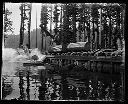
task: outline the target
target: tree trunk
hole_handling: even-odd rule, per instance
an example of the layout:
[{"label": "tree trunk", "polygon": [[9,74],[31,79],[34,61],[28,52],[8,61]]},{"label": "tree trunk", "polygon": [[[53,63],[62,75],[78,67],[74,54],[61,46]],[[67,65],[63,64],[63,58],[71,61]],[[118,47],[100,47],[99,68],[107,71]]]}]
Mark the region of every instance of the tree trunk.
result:
[{"label": "tree trunk", "polygon": [[111,27],[112,27],[111,24],[111,17],[110,17],[109,30],[109,48],[111,49],[112,48],[111,45],[112,35],[112,33],[111,30],[112,32]]},{"label": "tree trunk", "polygon": [[50,34],[52,34],[52,5],[51,7],[51,13],[50,24]]},{"label": "tree trunk", "polygon": [[[90,21],[90,13],[89,14],[89,25],[88,29],[89,27],[88,31],[89,29],[88,34],[88,41],[90,45],[90,46],[92,50],[92,43],[91,38],[91,34]],[[89,10],[90,11],[90,7]]]},{"label": "tree trunk", "polygon": [[24,25],[23,15],[24,11],[23,13],[23,5],[21,5],[21,19],[20,32],[20,39],[19,46],[20,48],[23,43],[23,26],[24,28],[23,23]]},{"label": "tree trunk", "polygon": [[60,22],[60,31],[61,29],[60,33],[61,45],[62,43],[62,39],[63,31],[62,33],[63,29],[62,31],[63,26],[62,28],[63,22],[62,24],[63,14],[63,8],[61,4],[61,9]]},{"label": "tree trunk", "polygon": [[73,9],[74,9],[73,12],[74,10],[73,17],[73,41],[75,44],[76,40],[76,15],[75,10],[76,4],[74,4]]},{"label": "tree trunk", "polygon": [[63,25],[64,26],[63,29],[62,42],[62,51],[64,51],[64,53],[67,49],[67,43],[69,39],[67,39],[68,32],[69,28],[69,16],[67,16],[67,5],[66,3],[63,7],[64,18]]},{"label": "tree trunk", "polygon": [[102,16],[102,8],[100,8],[100,22],[99,35],[99,47],[101,47],[101,28],[102,24],[101,26],[102,21],[101,23],[102,19],[101,20]]},{"label": "tree trunk", "polygon": [[92,49],[96,48],[95,47],[95,40],[94,42],[95,37],[94,24],[94,17],[92,17],[93,28],[92,33]]},{"label": "tree trunk", "polygon": [[[51,11],[50,24],[50,34],[52,34],[52,4],[51,6]],[[50,41],[50,45],[51,47],[53,43],[52,42],[52,38]]]},{"label": "tree trunk", "polygon": [[111,22],[111,7],[110,7],[108,12],[108,16],[110,21],[109,22],[109,47],[111,50],[111,44],[112,36],[112,32],[111,27],[112,29]]},{"label": "tree trunk", "polygon": [[31,14],[32,4],[30,4],[30,6],[29,17],[28,30],[28,47],[30,50],[30,32],[31,20]]}]

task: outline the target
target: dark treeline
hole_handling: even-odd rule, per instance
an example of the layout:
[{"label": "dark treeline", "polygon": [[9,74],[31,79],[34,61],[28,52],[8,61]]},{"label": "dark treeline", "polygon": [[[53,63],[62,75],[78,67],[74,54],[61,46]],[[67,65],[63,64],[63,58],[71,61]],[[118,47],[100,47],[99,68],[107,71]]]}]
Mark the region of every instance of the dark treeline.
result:
[{"label": "dark treeline", "polygon": [[[20,35],[8,35],[8,37],[5,42],[5,47],[8,48],[15,48],[15,49],[19,47],[19,40],[20,42],[19,38],[20,40]],[[36,37],[35,33],[36,35],[36,30],[32,30],[34,31],[31,31],[30,39],[31,37],[30,41],[31,39],[31,42],[30,45],[31,43],[30,47],[32,48],[36,48]],[[41,50],[41,40],[42,42],[41,38],[40,29],[37,29],[37,36],[38,34],[37,41],[37,45],[40,50]],[[27,44],[28,42],[28,36],[25,32],[24,39],[24,44]]]},{"label": "dark treeline", "polygon": [[[83,42],[88,40],[92,49],[103,48],[116,48],[116,42],[117,38],[121,39],[121,41],[124,37],[124,26],[125,8],[125,4],[111,3],[77,3],[59,4],[61,3],[53,4],[48,4],[44,3],[43,5],[42,3],[41,16],[41,23],[40,28],[41,26],[42,39],[45,37],[44,30],[46,30],[54,36],[54,42],[59,45],[62,44],[64,50],[67,45],[68,44],[72,42],[78,42],[83,41]],[[52,33],[51,30],[54,30]],[[42,45],[43,47],[43,43],[42,41]],[[50,28],[50,29],[48,28],[49,26]],[[50,27],[49,25],[50,22]]]}]

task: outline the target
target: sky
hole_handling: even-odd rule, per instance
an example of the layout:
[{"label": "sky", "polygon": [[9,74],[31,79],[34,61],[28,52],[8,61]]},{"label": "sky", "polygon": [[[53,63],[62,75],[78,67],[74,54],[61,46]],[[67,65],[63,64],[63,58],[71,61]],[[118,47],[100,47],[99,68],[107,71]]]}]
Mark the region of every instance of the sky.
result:
[{"label": "sky", "polygon": [[[14,29],[14,33],[12,34],[18,35],[20,32],[20,28],[21,14],[20,16],[21,12],[19,8],[19,7],[21,3],[5,3],[5,8],[8,8],[11,13],[12,11],[12,13],[9,18],[13,21],[12,29],[13,27]],[[36,29],[36,10],[37,12],[37,28],[39,28],[40,22],[41,7],[41,3],[32,3],[32,7],[31,20],[31,30]]]}]

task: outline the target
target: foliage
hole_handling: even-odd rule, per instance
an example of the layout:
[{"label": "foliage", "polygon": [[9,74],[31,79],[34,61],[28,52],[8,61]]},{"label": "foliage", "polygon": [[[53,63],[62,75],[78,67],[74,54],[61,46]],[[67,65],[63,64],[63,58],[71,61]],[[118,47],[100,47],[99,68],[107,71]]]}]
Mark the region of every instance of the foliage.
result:
[{"label": "foliage", "polygon": [[[48,13],[47,6],[46,5],[42,5],[41,14],[41,21],[40,19],[41,23],[41,26],[40,24],[41,30],[43,27],[46,31],[47,29],[48,19],[48,15],[47,11]],[[40,31],[43,33],[43,30]]]},{"label": "foliage", "polygon": [[[58,44],[62,44],[64,45],[68,44],[72,42],[76,42],[76,36],[78,33],[81,39],[81,35],[84,35],[84,42],[88,37],[88,42],[92,44],[94,48],[112,48],[116,47],[114,41],[115,43],[118,36],[123,37],[124,35],[124,26],[124,18],[125,6],[124,4],[112,3],[103,3],[99,4],[95,3],[90,4],[82,3],[77,4],[75,3],[67,3],[63,4],[59,4],[61,5],[55,4],[54,9],[53,15],[54,15],[53,19],[55,24],[54,30],[55,34],[54,41],[55,42]],[[45,10],[45,14],[44,16],[43,14],[41,18],[46,18],[44,19],[41,20],[45,21],[47,20],[46,17],[49,17],[46,14],[47,14]],[[101,44],[99,44],[99,36],[101,36]],[[46,22],[42,22],[46,24],[48,23]],[[59,8],[62,7],[61,9]],[[101,9],[101,13],[100,11]],[[100,17],[101,15],[101,19]],[[60,27],[59,25],[60,23]]]},{"label": "foliage", "polygon": [[55,35],[54,42],[58,45],[62,43],[60,43],[61,41],[61,35],[58,24],[59,22],[59,18],[60,12],[61,10],[57,8],[60,7],[56,4],[54,8],[53,15],[53,21],[55,24],[54,31]]},{"label": "foliage", "polygon": [[55,23],[59,22],[58,17],[59,19],[59,14],[61,14],[57,12],[60,11],[57,7],[59,6],[55,5],[55,8],[53,9],[55,9],[53,13],[54,15],[53,20],[54,18],[53,22],[57,22]]},{"label": "foliage", "polygon": [[7,36],[9,32],[13,33],[12,22],[9,17],[12,13],[13,12],[11,12],[6,8],[4,12],[4,42],[7,37],[8,39],[8,36]]},{"label": "foliage", "polygon": [[9,32],[9,31],[13,32],[13,31],[12,28],[13,30],[12,26],[12,22],[9,17],[12,13],[13,12],[11,12],[6,8],[5,12],[4,21],[4,32]]},{"label": "foliage", "polygon": [[[48,19],[48,12],[47,5],[43,4],[42,3],[41,13],[41,17],[40,21],[41,21],[40,27],[41,27],[42,41],[42,50],[43,48],[43,40],[44,36],[47,36],[43,33],[47,31],[46,35],[48,33],[47,29]],[[46,48],[46,43],[45,45],[45,50]]]}]

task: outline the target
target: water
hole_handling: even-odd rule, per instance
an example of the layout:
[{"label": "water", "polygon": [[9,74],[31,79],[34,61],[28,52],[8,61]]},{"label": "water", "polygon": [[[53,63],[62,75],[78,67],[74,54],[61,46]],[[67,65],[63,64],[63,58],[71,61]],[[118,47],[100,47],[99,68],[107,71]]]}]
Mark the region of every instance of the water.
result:
[{"label": "water", "polygon": [[[16,53],[16,51],[11,49],[12,53],[11,56],[9,53],[9,57],[5,57],[9,59],[3,60],[2,75],[6,80],[4,81],[10,80],[11,83],[12,81],[12,85],[8,87],[7,86],[5,91],[5,86],[4,86],[2,99],[9,100],[13,99],[22,100],[73,100],[87,100],[85,101],[94,100],[99,100],[103,101],[104,100],[108,101],[115,100],[121,100],[122,95],[122,91],[121,78],[120,74],[114,75],[105,74],[97,73],[89,72],[91,71],[79,70],[77,67],[75,70],[65,71],[63,73],[57,71],[57,67],[52,69],[53,70],[46,70],[45,66],[35,67],[36,66],[24,67],[23,64],[23,60],[27,57],[23,56],[22,55],[22,59],[20,61],[15,57],[19,57]],[[10,61],[11,58],[16,59],[19,61]],[[39,53],[39,50],[34,50],[36,51],[32,53]]]}]

